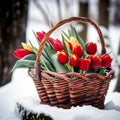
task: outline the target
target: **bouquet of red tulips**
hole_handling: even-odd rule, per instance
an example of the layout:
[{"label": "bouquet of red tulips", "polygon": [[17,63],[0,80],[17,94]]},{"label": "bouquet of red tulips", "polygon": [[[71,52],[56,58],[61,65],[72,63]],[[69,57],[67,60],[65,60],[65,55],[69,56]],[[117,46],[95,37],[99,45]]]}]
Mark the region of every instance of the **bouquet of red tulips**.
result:
[{"label": "bouquet of red tulips", "polygon": [[[107,53],[106,53],[102,55],[98,52],[97,44],[93,42],[87,42],[86,44],[78,34],[75,28],[71,25],[70,24],[70,28],[67,33],[63,31],[61,35],[61,40],[52,38],[53,37],[49,37],[47,42],[45,46],[44,47],[41,57],[41,67],[43,70],[47,70],[55,72],[76,72],[80,73],[85,74],[85,73],[94,72],[104,75],[106,74],[107,70],[106,68],[110,67],[112,60],[111,56]],[[35,61],[37,52],[38,49],[30,42],[30,44],[22,43],[22,47],[24,48],[16,49],[13,53],[13,54],[18,60],[17,59],[15,66],[14,64],[13,70],[16,68],[25,67],[29,68],[34,66]],[[38,32],[34,33],[35,36],[39,44],[40,44],[43,38],[46,34],[43,30],[42,32]]]}]

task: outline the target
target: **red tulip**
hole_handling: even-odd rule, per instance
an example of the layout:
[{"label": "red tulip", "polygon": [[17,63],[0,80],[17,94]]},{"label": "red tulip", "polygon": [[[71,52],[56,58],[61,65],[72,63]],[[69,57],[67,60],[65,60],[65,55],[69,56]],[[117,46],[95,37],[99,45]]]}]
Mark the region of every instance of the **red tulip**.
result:
[{"label": "red tulip", "polygon": [[86,47],[86,51],[88,54],[93,55],[97,52],[97,44],[92,42],[88,42],[90,43],[87,43]]},{"label": "red tulip", "polygon": [[[49,36],[48,40],[52,45],[54,49],[56,52],[59,51],[63,50],[64,48],[64,47],[61,41],[58,39],[55,40],[54,38],[50,37]],[[46,34],[43,30],[42,32],[36,32],[37,36],[39,41],[41,42],[43,38]]]},{"label": "red tulip", "polygon": [[70,58],[70,64],[71,66],[76,67],[79,65],[79,58],[75,55],[73,54]]},{"label": "red tulip", "polygon": [[46,34],[47,33],[43,31],[41,32],[36,32],[38,40],[41,42],[43,38]]},{"label": "red tulip", "polygon": [[29,54],[30,54],[30,51],[23,49],[16,49],[13,53],[14,56],[18,59],[20,59]]},{"label": "red tulip", "polygon": [[98,68],[102,65],[101,64],[102,61],[100,57],[96,55],[92,55],[91,57],[90,55],[91,61],[91,67],[94,68]]},{"label": "red tulip", "polygon": [[82,46],[78,43],[76,43],[73,47],[73,53],[79,57],[82,57],[83,53]]},{"label": "red tulip", "polygon": [[80,70],[84,70],[85,71],[89,69],[90,67],[91,60],[88,58],[83,58],[85,59],[81,59],[80,62],[79,66]]},{"label": "red tulip", "polygon": [[101,66],[105,68],[109,67],[111,65],[112,59],[110,55],[106,53],[107,54],[103,54],[101,57],[102,61]]},{"label": "red tulip", "polygon": [[58,61],[62,64],[64,64],[68,62],[68,57],[67,53],[63,50],[61,51],[57,51],[57,53]]},{"label": "red tulip", "polygon": [[53,47],[56,52],[59,51],[64,50],[64,47],[61,41],[58,39],[54,40],[50,39],[49,40],[51,43]]}]

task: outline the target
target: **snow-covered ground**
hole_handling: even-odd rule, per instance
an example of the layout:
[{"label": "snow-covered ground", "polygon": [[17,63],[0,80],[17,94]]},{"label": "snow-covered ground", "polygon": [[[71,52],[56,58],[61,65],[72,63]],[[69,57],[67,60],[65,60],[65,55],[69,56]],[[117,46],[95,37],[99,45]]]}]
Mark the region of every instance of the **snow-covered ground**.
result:
[{"label": "snow-covered ground", "polygon": [[24,105],[28,107],[30,109],[37,112],[44,112],[54,118],[54,120],[89,120],[120,120],[120,93],[115,92],[111,92],[113,91],[113,85],[115,81],[114,79],[111,81],[110,88],[106,97],[105,104],[105,109],[103,110],[101,110],[91,106],[87,106],[71,108],[70,110],[65,110],[54,107],[45,106],[40,105],[39,107],[39,98],[38,96],[32,80],[28,75],[27,70],[28,69],[24,69],[20,68],[22,69],[16,69],[13,74],[12,80],[13,81],[3,87],[0,88],[0,120],[20,120],[16,115],[15,109],[16,103],[17,102],[19,102],[23,101]]},{"label": "snow-covered ground", "polygon": [[[12,74],[12,81],[6,85],[0,88],[0,120],[19,120],[19,119],[16,115],[15,108],[16,102],[23,100],[24,102],[27,98],[27,100],[26,104],[28,104],[29,108],[37,111],[38,112],[43,111],[47,109],[47,114],[51,116],[56,120],[104,120],[120,120],[120,93],[116,92],[114,92],[114,88],[116,83],[116,77],[111,81],[107,96],[106,95],[105,105],[105,109],[101,110],[91,106],[87,106],[72,108],[68,110],[59,109],[55,107],[52,108],[48,106],[44,106],[40,107],[39,104],[39,99],[34,85],[32,79],[28,76],[27,69],[21,69],[23,68],[19,69],[16,69]],[[112,47],[112,52],[115,54],[113,55],[116,60],[117,55],[118,43],[120,40],[120,27],[110,26],[109,31],[101,30],[105,33],[103,34],[108,34],[111,41],[108,43],[113,46]],[[33,41],[34,41],[32,30],[39,31],[43,30],[46,31],[48,30],[48,26],[45,26],[45,24],[39,24],[40,22],[40,17],[36,23],[33,19],[29,19],[28,25],[27,32],[27,40],[29,39]],[[39,15],[39,13],[36,11],[35,6],[30,4],[32,9],[30,9],[31,15],[37,18]],[[90,26],[89,31],[88,38],[91,38],[92,40],[96,39],[95,32]],[[112,66],[115,71],[116,71],[116,75],[119,73],[117,65],[115,61],[114,62]]]}]

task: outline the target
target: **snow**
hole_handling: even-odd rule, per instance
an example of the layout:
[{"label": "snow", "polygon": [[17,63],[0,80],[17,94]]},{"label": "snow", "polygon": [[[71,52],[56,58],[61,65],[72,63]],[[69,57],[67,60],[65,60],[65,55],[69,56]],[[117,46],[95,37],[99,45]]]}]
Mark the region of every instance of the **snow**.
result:
[{"label": "snow", "polygon": [[[18,102],[21,103],[26,108],[29,110],[34,111],[34,113],[45,113],[45,114],[50,116],[56,120],[81,120],[79,119],[86,120],[98,120],[96,119],[100,120],[104,119],[105,120],[119,120],[120,112],[120,108],[119,106],[115,106],[113,102],[111,102],[107,103],[106,108],[103,110],[101,110],[91,106],[75,107],[70,108],[72,109],[66,109],[68,110],[60,108],[59,109],[55,107],[51,107],[47,105],[43,105],[41,104],[40,106],[39,101],[39,99],[31,98],[24,98],[24,101],[23,99],[20,101]],[[107,117],[108,115],[109,113],[109,117]]]},{"label": "snow", "polygon": [[[26,96],[35,95],[34,90],[35,89],[31,89],[35,87],[34,86],[30,80],[27,78],[29,78],[27,74],[27,69],[19,69],[15,71],[12,78],[13,80],[8,84],[0,88],[0,120],[17,120],[15,113],[15,107],[16,101],[24,96]],[[19,77],[20,76],[22,77]]]},{"label": "snow", "polygon": [[90,106],[92,105],[80,107],[72,107],[71,109],[67,110],[61,108],[51,107],[47,105],[40,105],[40,101],[33,82],[29,75],[28,74],[27,69],[23,69],[21,68],[15,70],[12,76],[12,82],[11,82],[3,87],[0,88],[0,120],[20,120],[19,116],[17,115],[15,110],[17,101],[18,102],[21,103],[27,108],[30,110],[40,113],[41,112],[45,112],[47,116],[48,115],[49,115],[55,119],[53,120],[77,120],[81,119],[84,120],[114,120],[120,120],[120,93],[116,92],[113,92],[114,85],[113,85],[115,81],[114,79],[111,81],[107,96],[106,95],[105,105],[105,109],[103,110]]},{"label": "snow", "polygon": [[[70,108],[72,109],[66,110],[65,110],[61,108],[51,107],[47,105],[40,105],[39,102],[39,98],[36,91],[34,84],[27,72],[28,69],[24,69],[20,68],[21,69],[16,69],[12,74],[12,81],[6,85],[0,88],[0,120],[20,120],[16,113],[16,103],[19,102],[23,104],[29,109],[33,110],[39,113],[44,112],[48,115],[52,116],[55,120],[89,120],[120,120],[120,93],[116,92],[114,92],[114,89],[116,82],[117,73],[119,73],[117,65],[115,61],[112,66],[116,71],[116,75],[115,78],[111,81],[109,89],[106,97],[105,104],[105,109],[102,110],[91,106],[75,107]],[[35,21],[35,20],[38,16],[36,15],[37,13],[36,9],[31,9],[33,13],[32,15],[33,19],[32,20],[28,22],[27,35],[27,40],[29,39],[33,41],[34,43],[35,39],[33,36],[32,30],[38,31],[43,30],[45,31],[48,30],[48,26],[45,26],[45,24],[39,24],[41,20],[40,18]],[[118,43],[120,39],[120,27],[110,26],[109,31],[104,31],[103,29],[104,33],[108,34],[111,41],[112,42],[109,42],[112,47],[112,52],[115,54],[113,55],[116,61],[117,56],[118,44]],[[89,37],[92,33],[92,37],[91,40],[96,40],[96,38],[94,30],[90,27],[89,26],[89,31],[88,38],[91,38]],[[34,8],[35,7],[33,4],[29,4]]]}]

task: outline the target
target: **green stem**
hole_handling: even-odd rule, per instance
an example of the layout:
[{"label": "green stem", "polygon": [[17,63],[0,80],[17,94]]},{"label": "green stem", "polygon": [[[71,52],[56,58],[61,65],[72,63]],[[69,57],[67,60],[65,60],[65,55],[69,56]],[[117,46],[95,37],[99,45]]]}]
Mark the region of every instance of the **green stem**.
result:
[{"label": "green stem", "polygon": [[80,70],[80,74],[83,74],[83,70]]},{"label": "green stem", "polygon": [[44,70],[49,70],[44,61],[42,59],[41,62],[42,63],[44,67],[42,67],[46,69]]},{"label": "green stem", "polygon": [[70,72],[74,72],[74,68],[67,63],[65,64],[67,68]]}]

